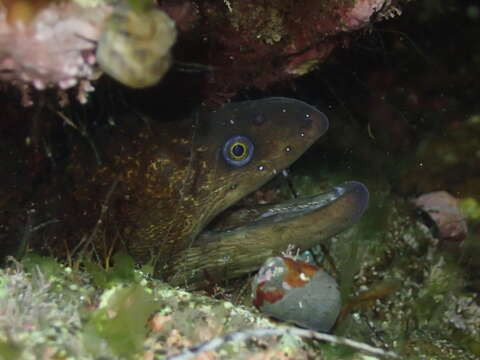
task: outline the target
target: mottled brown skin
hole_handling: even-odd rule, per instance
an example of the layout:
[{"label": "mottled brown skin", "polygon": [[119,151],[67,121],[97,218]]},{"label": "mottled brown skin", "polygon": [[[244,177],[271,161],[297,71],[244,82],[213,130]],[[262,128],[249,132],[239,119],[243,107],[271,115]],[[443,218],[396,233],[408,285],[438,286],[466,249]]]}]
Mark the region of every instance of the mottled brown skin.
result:
[{"label": "mottled brown skin", "polygon": [[[136,199],[135,206],[131,206],[124,234],[129,238],[128,248],[137,258],[145,259],[153,249],[153,254],[158,255],[158,265],[165,264],[179,251],[191,245],[201,230],[219,213],[272,178],[280,170],[290,165],[327,129],[324,115],[302,102],[276,98],[228,105],[213,113],[201,113],[175,136],[170,130],[163,132],[163,138],[156,139],[147,156],[138,154],[138,158],[147,158],[145,166],[136,177],[136,181],[140,180],[140,185],[132,196]],[[245,136],[253,142],[255,147],[253,159],[247,165],[237,168],[227,163],[220,152],[226,140],[237,135]]]},{"label": "mottled brown skin", "polygon": [[[47,249],[55,254],[72,253],[76,247],[93,245],[99,257],[107,257],[113,245],[124,244],[130,253],[140,262],[149,261],[153,256],[156,261],[156,273],[167,281],[177,270],[171,267],[176,254],[192,246],[201,231],[217,214],[262,185],[297,159],[328,128],[328,121],[322,113],[305,103],[288,98],[270,98],[261,100],[228,104],[214,112],[200,111],[182,122],[166,123],[134,121],[122,125],[97,140],[98,151],[104,160],[102,166],[97,166],[93,151],[85,144],[75,146],[65,174],[39,192],[31,206],[35,210],[33,220],[35,224],[54,221],[31,234],[31,242],[34,247]],[[230,165],[223,157],[222,150],[227,139],[240,135],[247,137],[256,146],[250,163],[240,167]],[[217,254],[210,254],[214,260]]]}]

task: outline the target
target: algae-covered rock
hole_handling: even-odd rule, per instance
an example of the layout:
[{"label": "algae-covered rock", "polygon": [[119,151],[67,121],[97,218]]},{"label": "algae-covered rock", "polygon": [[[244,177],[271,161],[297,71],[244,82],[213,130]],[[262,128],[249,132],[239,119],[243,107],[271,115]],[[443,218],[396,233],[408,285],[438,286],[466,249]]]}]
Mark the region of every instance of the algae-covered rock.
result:
[{"label": "algae-covered rock", "polygon": [[[461,261],[460,250],[455,254],[441,249],[429,229],[419,220],[406,202],[389,200],[386,208],[381,209],[386,223],[377,222],[378,230],[374,232],[360,229],[337,239],[330,248],[330,254],[336,261],[337,268],[340,273],[355,274],[351,280],[351,289],[341,287],[346,297],[345,302],[352,317],[339,324],[339,334],[367,341],[370,339],[375,345],[391,346],[406,359],[417,359],[423,357],[430,359],[474,359],[478,354],[474,348],[478,344],[475,326],[479,324],[480,316],[474,299],[476,295],[466,289],[466,270]],[[345,261],[352,252],[351,246],[356,247],[353,265]]]},{"label": "algae-covered rock", "polygon": [[[228,301],[218,300],[176,289],[158,281],[144,279],[125,282],[109,283],[106,288],[93,286],[89,273],[56,264],[56,270],[48,273],[41,269],[52,269],[52,259],[37,257],[30,262],[35,264],[30,272],[17,263],[0,271],[0,359],[47,359],[70,358],[93,359],[101,357],[105,359],[154,358],[161,359],[183,351],[188,347],[229,333],[258,328],[271,328],[276,326],[251,309],[235,305]],[[257,342],[228,342],[214,351],[209,351],[209,356],[218,359],[244,359],[248,356],[265,354],[293,359],[303,359],[314,352],[312,347],[298,337],[287,335],[279,337],[266,337]]]},{"label": "algae-covered rock", "polygon": [[22,94],[22,104],[28,106],[33,104],[33,100],[30,94],[31,90],[43,91],[53,87],[64,90],[70,88],[77,88],[79,101],[83,103],[87,101],[87,93],[93,89],[89,81],[98,78],[95,54],[96,42],[101,32],[104,21],[112,9],[106,1],[86,5],[71,1],[2,1],[0,8],[0,45],[2,49],[0,56],[0,82],[12,85],[20,90]]}]

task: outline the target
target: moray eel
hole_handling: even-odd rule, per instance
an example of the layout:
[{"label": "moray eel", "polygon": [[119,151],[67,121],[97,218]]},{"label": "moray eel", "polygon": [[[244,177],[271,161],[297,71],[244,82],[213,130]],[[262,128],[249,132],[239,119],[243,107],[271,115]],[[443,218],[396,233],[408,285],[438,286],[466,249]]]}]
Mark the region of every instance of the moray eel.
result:
[{"label": "moray eel", "polygon": [[[177,285],[200,287],[205,281],[229,279],[258,269],[268,257],[279,254],[290,244],[306,249],[352,225],[361,216],[368,202],[368,192],[362,184],[351,182],[338,186],[326,194],[293,200],[287,203],[247,209],[231,215],[221,228],[205,230],[217,215],[268,181],[299,158],[328,128],[328,120],[322,112],[304,102],[287,98],[268,98],[228,104],[215,111],[201,110],[183,121],[169,123],[132,121],[113,128],[104,136],[97,136],[98,154],[84,143],[74,147],[65,172],[42,190],[31,205],[30,214],[36,214],[29,239],[33,247],[47,249],[56,254],[73,255],[79,247],[92,248],[99,257],[110,257],[114,247],[125,246],[138,262],[145,262],[154,259],[156,276]],[[102,166],[96,164],[94,155],[102,158]]]}]

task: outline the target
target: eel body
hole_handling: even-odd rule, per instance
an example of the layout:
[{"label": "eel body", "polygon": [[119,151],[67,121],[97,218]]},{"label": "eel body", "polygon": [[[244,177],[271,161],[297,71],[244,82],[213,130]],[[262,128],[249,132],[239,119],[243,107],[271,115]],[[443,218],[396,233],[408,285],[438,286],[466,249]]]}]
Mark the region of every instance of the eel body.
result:
[{"label": "eel body", "polygon": [[[86,142],[74,145],[65,170],[42,186],[28,206],[25,218],[30,225],[26,231],[31,246],[56,254],[70,255],[83,246],[93,248],[98,257],[109,257],[115,248],[126,247],[138,262],[145,262],[154,259],[156,275],[175,284],[199,286],[206,277],[217,279],[232,278],[256,269],[267,257],[277,254],[291,244],[306,248],[345,229],[359,218],[368,201],[368,193],[362,184],[347,183],[322,196],[296,200],[286,204],[251,209],[248,221],[235,221],[226,229],[205,231],[206,226],[221,212],[264,184],[300,157],[328,128],[328,120],[322,112],[304,102],[287,98],[267,98],[261,100],[231,103],[213,111],[201,110],[180,122],[132,121],[126,122],[97,137],[95,141],[98,151],[93,151]],[[102,159],[100,166],[94,157]]]}]

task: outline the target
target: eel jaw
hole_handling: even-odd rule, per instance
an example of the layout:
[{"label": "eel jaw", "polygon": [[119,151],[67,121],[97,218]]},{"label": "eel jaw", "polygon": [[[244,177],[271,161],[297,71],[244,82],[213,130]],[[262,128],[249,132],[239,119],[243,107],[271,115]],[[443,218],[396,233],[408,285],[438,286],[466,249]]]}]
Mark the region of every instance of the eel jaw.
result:
[{"label": "eel jaw", "polygon": [[367,189],[362,183],[351,181],[337,186],[325,193],[296,199],[280,204],[260,207],[255,217],[247,224],[223,231],[206,231],[199,235],[192,247],[186,249],[177,255],[172,264],[176,272],[171,276],[167,276],[167,280],[174,285],[181,285],[190,288],[198,288],[205,284],[204,279],[219,281],[235,278],[256,270],[260,267],[267,258],[281,254],[289,245],[293,245],[301,250],[306,250],[350,227],[357,222],[367,207],[369,199],[369,194]]},{"label": "eel jaw", "polygon": [[[333,188],[327,192],[311,196],[299,198],[278,204],[269,206],[256,217],[249,226],[270,226],[275,229],[276,224],[290,223],[297,227],[300,225],[308,226],[311,222],[314,226],[312,236],[316,232],[323,230],[327,231],[329,237],[347,228],[355,223],[361,216],[364,212],[368,204],[369,194],[367,189],[362,183],[351,181],[342,184]],[[322,224],[317,223],[313,223],[314,219],[318,221],[322,221]],[[338,231],[333,230],[339,226]]]}]

